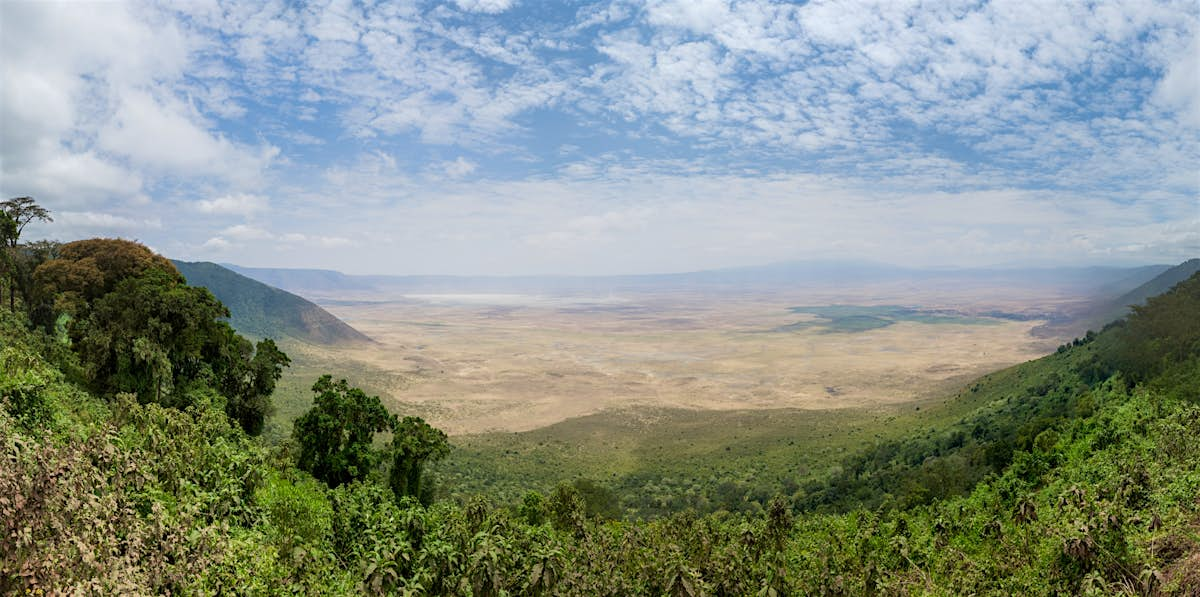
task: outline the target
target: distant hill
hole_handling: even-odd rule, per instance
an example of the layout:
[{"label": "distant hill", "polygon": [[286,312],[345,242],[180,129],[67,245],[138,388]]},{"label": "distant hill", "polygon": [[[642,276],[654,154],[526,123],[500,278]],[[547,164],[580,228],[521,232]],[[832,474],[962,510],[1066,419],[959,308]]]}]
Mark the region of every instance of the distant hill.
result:
[{"label": "distant hill", "polygon": [[371,339],[310,301],[289,292],[265,284],[213,263],[172,261],[191,285],[205,287],[230,309],[232,326],[244,335],[277,339],[287,337],[315,344],[332,345],[352,343],[371,342]]},{"label": "distant hill", "polygon": [[268,268],[248,268],[225,263],[227,268],[264,283],[308,297],[344,298],[347,291],[394,294],[433,293],[597,294],[682,289],[712,292],[756,292],[783,289],[836,286],[847,284],[894,282],[918,283],[927,288],[1006,285],[1024,287],[1066,287],[1082,295],[1108,298],[1124,293],[1166,270],[1170,266],[1116,267],[989,268],[957,269],[917,269],[868,262],[798,261],[758,266],[659,274],[581,276],[577,275],[507,276],[405,275],[351,275],[331,270]]},{"label": "distant hill", "polygon": [[245,267],[233,264],[224,263],[220,266],[241,275],[274,287],[292,292],[305,291],[318,293],[373,289],[373,285],[364,281],[362,276],[350,276],[334,270],[308,269],[264,268]]},{"label": "distant hill", "polygon": [[1128,314],[1131,306],[1144,304],[1147,299],[1165,293],[1179,283],[1187,279],[1200,270],[1200,258],[1193,258],[1166,270],[1146,282],[1110,301],[1098,306],[1095,310],[1087,319],[1087,329],[1098,331],[1107,324]]}]

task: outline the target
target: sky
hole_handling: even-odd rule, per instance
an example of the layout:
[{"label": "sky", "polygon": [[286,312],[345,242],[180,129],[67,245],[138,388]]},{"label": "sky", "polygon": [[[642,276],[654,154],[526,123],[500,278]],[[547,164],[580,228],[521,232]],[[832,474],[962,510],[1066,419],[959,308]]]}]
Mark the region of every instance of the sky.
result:
[{"label": "sky", "polygon": [[119,237],[137,240],[172,258],[380,274],[602,274],[670,272],[807,260],[856,260],[933,267],[1173,264],[1200,255],[1200,2],[1185,1],[877,1],[669,0],[601,2],[506,0],[434,2],[27,2],[0,1],[0,195],[33,197],[53,213],[54,223],[29,226],[25,238]]}]

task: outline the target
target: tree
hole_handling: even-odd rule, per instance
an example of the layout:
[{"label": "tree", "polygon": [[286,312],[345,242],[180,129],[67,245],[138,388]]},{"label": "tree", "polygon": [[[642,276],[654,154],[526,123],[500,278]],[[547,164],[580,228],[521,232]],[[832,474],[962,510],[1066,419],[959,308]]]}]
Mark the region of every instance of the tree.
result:
[{"label": "tree", "polygon": [[407,496],[417,497],[422,503],[429,503],[428,496],[422,494],[422,480],[425,465],[445,457],[449,452],[449,444],[445,433],[427,424],[422,418],[409,416],[400,421],[395,427],[391,448],[393,460],[389,478],[389,484],[397,500]]},{"label": "tree", "polygon": [[9,280],[9,296],[10,310],[15,309],[15,290],[17,286],[16,275],[16,250],[21,235],[25,227],[34,220],[43,221],[53,221],[46,209],[40,206],[30,197],[17,197],[0,202],[0,210],[4,215],[0,217],[0,239],[5,247],[4,268],[6,276]]},{"label": "tree", "polygon": [[545,521],[547,513],[547,506],[545,497],[540,493],[531,489],[523,497],[522,502],[518,510],[519,517],[526,524],[533,526],[541,525]]},{"label": "tree", "polygon": [[231,354],[227,345],[236,337],[221,318],[228,316],[228,311],[205,289],[179,283],[163,270],[151,270],[142,275],[122,281],[113,290],[88,305],[86,318],[73,325],[70,333],[74,348],[86,365],[86,375],[94,390],[109,395],[125,392],[136,393],[141,401],[177,405],[182,394],[174,391],[193,381],[221,377],[237,365],[236,361],[241,355]]},{"label": "tree", "polygon": [[52,222],[49,211],[39,205],[30,197],[19,197],[0,202],[0,211],[2,211],[16,223],[16,234],[7,239],[8,246],[15,247],[21,234],[26,226],[34,220]]},{"label": "tree", "polygon": [[20,294],[31,321],[35,323],[42,322],[53,318],[53,296],[46,300],[39,301],[36,292],[33,274],[39,266],[48,261],[59,258],[60,242],[48,240],[39,240],[20,244],[13,259],[16,285],[15,290]]},{"label": "tree", "polygon": [[0,241],[6,248],[11,244],[15,244],[16,239],[19,238],[18,227],[17,221],[5,211],[0,211]]},{"label": "tree", "polygon": [[334,382],[329,374],[319,377],[312,389],[316,395],[314,407],[296,420],[293,435],[300,447],[297,465],[333,488],[364,477],[379,464],[381,453],[371,448],[375,433],[393,430],[396,418],[385,409],[377,396],[369,396],[360,389],[351,387],[345,379]]},{"label": "tree", "polygon": [[[165,273],[174,283],[185,284],[185,280],[171,262],[139,243],[117,239],[89,239],[58,245],[50,257],[33,269],[30,296],[35,303],[56,315],[62,313],[76,320],[86,320],[91,305],[99,298],[113,291],[120,282],[137,277],[150,270],[157,270]],[[38,318],[33,322],[48,327],[53,322]]]},{"label": "tree", "polygon": [[209,348],[215,353],[206,357],[210,361],[221,363],[225,366],[214,371],[215,383],[221,394],[226,397],[225,413],[251,435],[259,435],[263,431],[266,418],[272,411],[271,396],[284,367],[290,366],[290,358],[270,339],[261,340],[255,345],[226,326],[223,330],[223,339]]},{"label": "tree", "polygon": [[[13,252],[9,250],[10,240],[18,238],[18,226],[16,221],[6,212],[0,211],[0,243],[4,247],[0,255],[0,272],[2,272],[4,278],[10,280],[10,298],[16,286],[11,281],[15,266]],[[0,294],[0,304],[2,304],[4,295]]]},{"label": "tree", "polygon": [[586,531],[586,505],[578,490],[574,486],[561,481],[545,503],[548,517],[553,526],[560,531],[573,533],[577,538],[582,538]]},{"label": "tree", "polygon": [[586,515],[590,517],[605,519],[619,519],[622,514],[619,497],[610,489],[598,484],[591,479],[576,479],[572,484],[583,501]]},{"label": "tree", "polygon": [[86,380],[96,392],[108,395],[131,391],[142,401],[181,407],[194,403],[202,386],[209,385],[225,398],[225,413],[251,435],[260,434],[271,408],[270,397],[289,359],[270,339],[255,344],[236,333],[228,323],[229,311],[206,288],[189,286],[170,261],[137,243],[113,239],[94,239],[40,248],[48,258],[34,270],[31,314],[45,327],[68,314],[66,333],[85,367]]},{"label": "tree", "polygon": [[70,263],[82,268],[94,271],[88,285],[80,287],[69,281],[65,283],[67,288],[58,287],[58,279],[48,272],[34,271],[35,283],[42,287],[42,291],[52,293],[74,290],[81,293],[81,297],[89,302],[113,290],[121,281],[139,276],[149,270],[160,270],[177,282],[184,283],[185,279],[170,261],[139,243],[120,239],[107,239],[95,238],[67,243],[58,247],[57,257],[42,264],[37,270],[53,270],[65,263]]},{"label": "tree", "polygon": [[278,348],[274,341],[270,338],[259,341],[255,346],[253,358],[243,367],[239,368],[236,378],[238,385],[237,390],[227,394],[228,398],[226,409],[227,414],[241,425],[244,430],[251,435],[257,435],[262,432],[266,416],[270,414],[272,409],[270,398],[282,373],[283,368],[290,366],[290,360],[286,354]]}]

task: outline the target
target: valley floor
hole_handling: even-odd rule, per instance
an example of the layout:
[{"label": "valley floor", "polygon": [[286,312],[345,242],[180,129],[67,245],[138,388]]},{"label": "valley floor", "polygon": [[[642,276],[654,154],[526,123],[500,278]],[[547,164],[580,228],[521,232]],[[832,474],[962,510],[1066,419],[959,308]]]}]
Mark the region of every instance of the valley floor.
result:
[{"label": "valley floor", "polygon": [[[872,408],[902,404],[939,395],[969,379],[1050,352],[1056,343],[1029,334],[1041,321],[1030,315],[1054,310],[1066,299],[1049,295],[1023,301],[983,300],[970,293],[934,300],[915,290],[893,289],[865,294],[872,299],[861,315],[831,320],[803,310],[805,305],[835,305],[861,295],[859,291],[731,296],[676,294],[585,297],[506,295],[415,295],[325,303],[325,307],[380,343],[351,349],[287,346],[296,363],[285,379],[278,399],[282,424],[300,412],[286,403],[305,401],[306,385],[322,371],[335,370],[383,397],[393,410],[418,414],[453,435],[534,430],[579,416],[641,408],[715,410]],[[885,305],[908,305],[922,316],[899,316]],[[979,313],[1003,313],[1010,317],[979,317]]]}]

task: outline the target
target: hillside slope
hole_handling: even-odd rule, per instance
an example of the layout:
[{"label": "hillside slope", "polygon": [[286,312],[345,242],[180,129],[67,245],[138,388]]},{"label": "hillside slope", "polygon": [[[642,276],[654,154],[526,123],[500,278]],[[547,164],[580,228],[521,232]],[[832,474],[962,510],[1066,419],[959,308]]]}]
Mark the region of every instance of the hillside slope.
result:
[{"label": "hillside slope", "polygon": [[213,263],[172,261],[191,285],[205,287],[230,309],[232,326],[244,335],[278,339],[286,337],[314,344],[331,345],[372,342],[371,339],[310,301],[289,292],[272,287]]},{"label": "hillside slope", "polygon": [[1187,279],[1200,270],[1200,258],[1193,258],[1163,272],[1152,279],[1118,297],[1097,310],[1097,314],[1089,319],[1088,329],[1099,330],[1108,324],[1128,314],[1132,306],[1144,304],[1149,298],[1166,292],[1177,284]]}]

